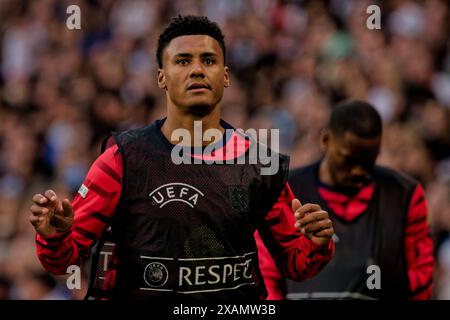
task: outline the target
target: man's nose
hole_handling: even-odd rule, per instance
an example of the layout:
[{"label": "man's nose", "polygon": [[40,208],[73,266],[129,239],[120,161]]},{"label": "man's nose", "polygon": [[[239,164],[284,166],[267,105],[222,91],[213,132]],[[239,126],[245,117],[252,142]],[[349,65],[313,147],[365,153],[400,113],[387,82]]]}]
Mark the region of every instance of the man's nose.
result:
[{"label": "man's nose", "polygon": [[193,77],[203,77],[205,76],[204,71],[202,64],[198,61],[194,61],[191,65],[190,75],[191,79]]}]

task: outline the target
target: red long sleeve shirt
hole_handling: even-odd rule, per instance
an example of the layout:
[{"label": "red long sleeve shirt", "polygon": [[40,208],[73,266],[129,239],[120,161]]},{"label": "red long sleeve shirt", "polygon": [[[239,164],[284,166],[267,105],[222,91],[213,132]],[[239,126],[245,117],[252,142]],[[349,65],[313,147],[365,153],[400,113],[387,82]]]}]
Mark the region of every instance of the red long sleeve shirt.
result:
[{"label": "red long sleeve shirt", "polygon": [[[122,159],[116,144],[106,150],[102,155],[98,157],[90,169],[83,184],[89,191],[85,193],[81,190],[75,197],[72,204],[75,212],[74,224],[68,232],[57,234],[47,237],[36,235],[36,243],[38,256],[45,269],[54,274],[65,274],[69,265],[78,265],[87,257],[92,246],[100,237],[112,221],[121,193],[123,168]],[[266,215],[265,220],[270,222],[272,233],[283,253],[288,255],[292,263],[280,265],[284,275],[292,279],[301,280],[311,277],[318,273],[331,258],[335,249],[332,240],[327,247],[321,247],[299,232],[294,226],[294,218],[291,206],[293,195],[287,183],[285,188],[272,210]],[[259,250],[262,261],[267,261],[267,249],[263,248],[260,238],[256,235]],[[295,233],[300,237],[291,237]],[[272,288],[268,288],[269,292],[273,292]]]},{"label": "red long sleeve shirt", "polygon": [[[432,281],[434,264],[433,247],[433,242],[430,236],[427,220],[427,209],[423,188],[419,184],[414,192],[409,205],[405,237],[405,251],[411,298],[415,300],[429,299],[432,294]],[[355,219],[359,216],[364,213],[372,197],[375,187],[374,182],[363,188],[355,195],[351,197],[322,186],[320,186],[318,191],[322,199],[326,201],[328,207],[339,217],[349,222]],[[279,281],[283,280],[270,257],[266,255],[263,263],[262,270],[266,283],[270,283],[270,287],[269,297],[276,299],[282,299],[281,291],[279,288]]]}]

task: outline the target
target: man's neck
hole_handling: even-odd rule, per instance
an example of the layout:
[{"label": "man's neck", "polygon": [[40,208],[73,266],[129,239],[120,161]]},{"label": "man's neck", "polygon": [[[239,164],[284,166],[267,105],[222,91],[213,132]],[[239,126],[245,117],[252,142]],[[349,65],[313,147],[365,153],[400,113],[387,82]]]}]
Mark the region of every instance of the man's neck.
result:
[{"label": "man's neck", "polygon": [[331,186],[335,186],[335,184],[333,180],[328,166],[328,162],[326,157],[324,157],[320,163],[318,177],[320,182],[327,185]]},{"label": "man's neck", "polygon": [[[223,134],[225,130],[220,124],[220,107],[218,106],[212,110],[212,112],[204,116],[200,116],[192,114],[178,110],[174,110],[174,108],[168,108],[167,118],[163,125],[162,124],[161,130],[166,139],[173,144],[178,144],[180,140],[173,140],[172,135],[173,131],[177,129],[184,129],[189,131],[191,139],[191,146],[194,145],[194,130],[195,132],[194,123],[196,121],[201,121],[202,132],[202,136],[205,131],[209,129],[218,129]],[[213,142],[218,142],[216,141],[202,141],[202,145],[207,145]]]}]

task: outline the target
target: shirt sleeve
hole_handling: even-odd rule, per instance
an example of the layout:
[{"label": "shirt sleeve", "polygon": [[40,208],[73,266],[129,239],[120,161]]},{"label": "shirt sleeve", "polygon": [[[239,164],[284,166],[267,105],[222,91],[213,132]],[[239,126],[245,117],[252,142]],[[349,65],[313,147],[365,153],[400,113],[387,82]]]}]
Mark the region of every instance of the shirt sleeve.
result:
[{"label": "shirt sleeve", "polygon": [[423,189],[419,184],[415,190],[411,199],[408,212],[407,221],[405,241],[405,245],[407,268],[407,272],[409,280],[410,298],[415,300],[430,299],[432,294],[432,283],[434,263],[433,246],[433,242],[430,233],[427,218],[427,207]]},{"label": "shirt sleeve", "polygon": [[280,300],[284,299],[284,295],[283,290],[281,284],[283,277],[280,272],[276,266],[274,261],[267,249],[264,245],[259,234],[257,230],[254,235],[256,242],[258,253],[259,262],[259,266],[263,276],[264,281],[268,294],[265,300]]},{"label": "shirt sleeve", "polygon": [[38,257],[44,268],[51,273],[60,275],[65,274],[68,266],[73,265],[80,265],[82,261],[88,257],[90,249],[108,227],[110,225],[120,198],[122,187],[122,180],[123,168],[122,159],[117,145],[113,145],[107,149],[97,158],[89,170],[81,188],[73,200],[72,204],[74,211],[74,222],[70,230],[64,233],[60,233],[46,237],[36,234],[36,245]]},{"label": "shirt sleeve", "polygon": [[[334,244],[331,239],[327,246],[323,247],[315,243],[302,233],[294,226],[295,222],[294,215],[291,205],[294,195],[288,183],[287,182],[284,188],[276,203],[271,210],[266,216],[263,226],[258,229],[260,235],[263,243],[257,239],[258,250],[258,254],[262,256],[263,265],[260,264],[264,278],[266,283],[273,284],[278,282],[283,276],[297,281],[301,281],[314,276],[319,273],[322,269],[332,258],[334,251]],[[271,290],[275,290],[273,296],[276,297],[278,289],[274,288],[272,284],[272,288],[268,285],[269,294],[269,298]],[[270,256],[261,249],[261,245],[267,247]],[[278,268],[279,273],[275,272]]]}]

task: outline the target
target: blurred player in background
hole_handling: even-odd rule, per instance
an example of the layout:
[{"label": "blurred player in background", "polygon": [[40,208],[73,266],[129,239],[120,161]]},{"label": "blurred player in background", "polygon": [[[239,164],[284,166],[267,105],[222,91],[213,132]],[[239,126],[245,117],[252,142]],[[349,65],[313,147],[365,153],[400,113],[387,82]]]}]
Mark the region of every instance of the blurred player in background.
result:
[{"label": "blurred player in background", "polygon": [[[325,155],[321,160],[310,165],[291,171],[289,181],[295,196],[303,202],[317,203],[329,212],[335,229],[336,254],[332,261],[315,277],[302,282],[288,281],[286,288],[286,298],[294,299],[430,299],[432,292],[432,280],[434,261],[433,242],[430,236],[427,218],[427,207],[422,186],[412,178],[391,169],[375,165],[381,147],[382,131],[382,124],[380,116],[370,104],[360,101],[348,101],[336,106],[331,115],[328,127],[322,133],[320,143]],[[276,268],[267,261],[262,270],[272,283],[277,282]]]}]

